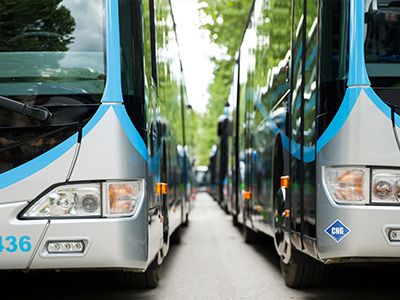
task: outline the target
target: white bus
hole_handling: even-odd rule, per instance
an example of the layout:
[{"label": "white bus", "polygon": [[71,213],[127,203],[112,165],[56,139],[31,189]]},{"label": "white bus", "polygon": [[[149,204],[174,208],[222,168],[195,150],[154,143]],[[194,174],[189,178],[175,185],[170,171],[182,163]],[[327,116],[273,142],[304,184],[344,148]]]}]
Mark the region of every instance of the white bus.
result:
[{"label": "white bus", "polygon": [[170,238],[187,220],[189,208],[187,193],[181,193],[181,186],[187,186],[188,176],[183,175],[188,166],[186,162],[179,162],[185,151],[184,125],[187,101],[170,2],[166,0],[54,0],[0,0],[0,270],[29,270],[100,269],[121,270],[121,282],[128,287],[150,288],[157,286],[162,262],[168,251]]},{"label": "white bus", "polygon": [[246,242],[251,242],[257,231],[273,236],[277,252],[281,259],[281,269],[287,285],[294,287],[314,286],[321,283],[326,265],[341,263],[374,262],[398,262],[400,257],[400,146],[399,142],[400,112],[400,1],[383,0],[255,0],[238,54],[232,91],[230,98],[234,123],[234,134],[230,152],[234,162],[231,166],[234,185],[231,194],[233,220],[243,225]]}]

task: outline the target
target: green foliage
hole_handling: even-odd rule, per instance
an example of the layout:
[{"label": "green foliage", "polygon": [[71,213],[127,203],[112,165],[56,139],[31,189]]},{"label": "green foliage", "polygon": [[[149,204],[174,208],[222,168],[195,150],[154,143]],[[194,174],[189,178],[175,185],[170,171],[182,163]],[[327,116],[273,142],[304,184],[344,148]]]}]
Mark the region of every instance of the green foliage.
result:
[{"label": "green foliage", "polygon": [[209,22],[202,25],[201,29],[210,31],[210,41],[218,45],[218,46],[227,48],[227,54],[233,57],[237,50],[243,36],[249,13],[253,0],[198,0],[202,7],[200,10],[201,17]]},{"label": "green foliage", "polygon": [[2,34],[0,38],[0,52],[11,51],[68,51],[68,45],[72,43],[75,38],[71,35],[75,28],[75,21],[72,17],[69,10],[62,5],[59,5],[62,0],[48,0],[22,1],[9,0],[0,2],[0,21],[2,29]]},{"label": "green foliage", "polygon": [[[68,51],[68,47],[74,40],[73,33],[76,25],[75,21],[70,12],[67,8],[60,4],[63,0],[47,0],[25,1],[7,0],[0,2],[0,26],[1,30],[0,39],[0,52],[4,53],[8,52],[13,55],[7,56],[9,64],[5,64],[2,68],[2,77],[21,76],[22,72],[26,76],[40,76],[46,69],[58,69],[60,66],[59,62],[65,57],[64,52]],[[48,55],[42,55],[43,52],[53,52]],[[31,52],[41,53],[36,55]]]},{"label": "green foliage", "polygon": [[182,112],[185,112],[186,97],[184,99],[185,89],[180,66],[179,56],[177,51],[178,47],[174,32],[173,21],[169,8],[169,1],[155,0],[156,13],[155,17],[156,29],[157,73],[158,96],[161,101],[160,105],[163,105],[163,110],[167,115],[166,119],[170,121],[169,127],[172,131],[178,145],[184,145],[184,141],[182,127]]},{"label": "green foliage", "polygon": [[228,99],[235,57],[243,36],[252,2],[252,0],[199,0],[200,8],[200,18],[207,21],[200,28],[209,33],[210,41],[218,45],[226,53],[222,58],[212,57],[209,59],[215,64],[214,73],[214,81],[209,85],[208,90],[210,97],[206,112],[200,121],[198,152],[198,160],[196,164],[207,165],[212,145],[218,142],[217,129],[217,117],[223,113],[223,108]]},{"label": "green foliage", "polygon": [[199,137],[198,132],[198,128],[200,128],[200,115],[197,113],[192,109],[186,109],[185,121],[186,137],[186,145],[188,146],[189,156],[192,160],[199,153],[200,149],[199,145],[200,145]]}]

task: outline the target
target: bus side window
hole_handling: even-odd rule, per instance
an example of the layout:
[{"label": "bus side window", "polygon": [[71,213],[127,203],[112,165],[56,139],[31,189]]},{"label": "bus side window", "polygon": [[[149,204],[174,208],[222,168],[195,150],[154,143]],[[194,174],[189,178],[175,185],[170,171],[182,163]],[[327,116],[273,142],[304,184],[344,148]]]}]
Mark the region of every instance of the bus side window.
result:
[{"label": "bus side window", "polygon": [[155,11],[154,0],[149,0],[150,23],[150,32],[151,52],[151,63],[152,77],[157,87],[158,84],[157,69],[156,48],[156,42],[155,15]]}]

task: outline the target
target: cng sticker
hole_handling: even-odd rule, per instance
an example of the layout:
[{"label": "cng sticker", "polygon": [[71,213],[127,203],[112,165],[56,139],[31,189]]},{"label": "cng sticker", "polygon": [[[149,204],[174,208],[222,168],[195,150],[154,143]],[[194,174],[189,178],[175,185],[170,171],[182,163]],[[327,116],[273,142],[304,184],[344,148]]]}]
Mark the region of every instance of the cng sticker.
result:
[{"label": "cng sticker", "polygon": [[325,228],[325,232],[331,237],[338,243],[339,242],[347,235],[352,231],[347,227],[338,219],[330,225],[326,230]]}]

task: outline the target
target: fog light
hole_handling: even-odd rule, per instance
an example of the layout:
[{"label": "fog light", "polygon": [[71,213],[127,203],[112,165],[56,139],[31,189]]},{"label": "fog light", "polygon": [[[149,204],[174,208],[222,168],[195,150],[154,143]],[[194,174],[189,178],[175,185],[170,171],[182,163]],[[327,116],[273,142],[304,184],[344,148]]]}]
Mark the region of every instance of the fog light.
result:
[{"label": "fog light", "polygon": [[82,253],[84,250],[84,245],[83,241],[61,241],[63,242],[57,241],[59,242],[49,242],[47,245],[47,251],[50,253]]},{"label": "fog light", "polygon": [[393,229],[389,231],[389,237],[390,241],[399,241],[400,243],[400,229]]}]

